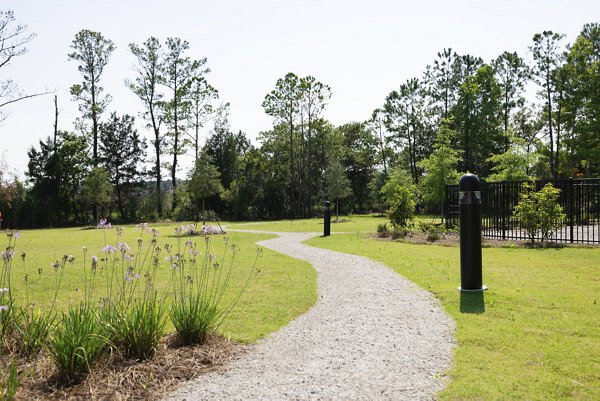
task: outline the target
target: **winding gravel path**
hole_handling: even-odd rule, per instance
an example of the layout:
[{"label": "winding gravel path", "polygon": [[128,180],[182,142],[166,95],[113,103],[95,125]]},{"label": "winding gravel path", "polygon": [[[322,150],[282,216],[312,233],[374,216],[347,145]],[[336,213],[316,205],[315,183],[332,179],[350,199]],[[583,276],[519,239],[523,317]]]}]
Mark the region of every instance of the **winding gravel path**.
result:
[{"label": "winding gravel path", "polygon": [[313,308],[293,321],[289,325],[252,346],[250,350],[232,362],[224,371],[207,374],[185,385],[169,396],[168,400],[305,400],[309,399],[370,400],[433,399],[436,393],[444,387],[443,373],[451,364],[454,323],[441,309],[437,301],[429,294],[383,265],[366,258],[308,246],[301,243],[317,233],[276,233],[280,237],[260,242],[261,246],[310,262],[318,273],[318,301]]}]

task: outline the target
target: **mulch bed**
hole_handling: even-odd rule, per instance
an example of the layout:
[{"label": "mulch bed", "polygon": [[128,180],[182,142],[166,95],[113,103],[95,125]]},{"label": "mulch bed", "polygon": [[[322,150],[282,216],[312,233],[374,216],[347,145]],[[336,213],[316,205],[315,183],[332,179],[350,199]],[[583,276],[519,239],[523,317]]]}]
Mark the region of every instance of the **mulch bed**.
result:
[{"label": "mulch bed", "polygon": [[[460,242],[459,234],[455,232],[444,233],[440,233],[440,238],[434,242],[427,239],[427,233],[417,230],[411,232],[403,238],[393,239],[390,237],[381,237],[377,234],[371,234],[371,238],[383,241],[393,241],[410,243],[415,244],[437,245],[446,246],[459,246]],[[552,242],[547,241],[543,242],[537,242],[533,243],[526,241],[503,240],[497,239],[488,239],[486,238],[482,240],[482,248],[527,248],[544,249],[548,248],[552,249],[557,248],[571,247],[584,248],[593,247],[593,245],[581,244],[572,244]]]},{"label": "mulch bed", "polygon": [[[247,350],[248,346],[232,342],[217,336],[211,336],[204,345],[181,347],[177,346],[174,334],[164,338],[154,357],[150,360],[139,362],[126,360],[117,354],[109,354],[96,363],[90,374],[77,384],[69,386],[60,383],[57,379],[55,369],[50,359],[42,354],[32,361],[20,361],[19,368],[21,380],[16,396],[17,400],[148,400],[160,398],[176,388],[183,383],[208,372],[215,371],[223,368],[224,364]],[[0,366],[5,372],[9,359],[3,355]]]}]

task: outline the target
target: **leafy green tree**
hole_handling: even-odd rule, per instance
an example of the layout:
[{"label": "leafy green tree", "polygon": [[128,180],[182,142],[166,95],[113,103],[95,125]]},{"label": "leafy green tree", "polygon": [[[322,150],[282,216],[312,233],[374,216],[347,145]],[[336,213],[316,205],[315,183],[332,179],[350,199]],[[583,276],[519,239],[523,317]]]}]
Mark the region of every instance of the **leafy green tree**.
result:
[{"label": "leafy green tree", "polygon": [[449,118],[451,111],[455,105],[458,98],[458,91],[461,83],[459,71],[460,69],[460,57],[450,48],[444,48],[442,51],[437,53],[437,57],[432,66],[427,66],[425,73],[425,81],[427,84],[427,89],[435,103],[441,104],[441,110],[442,118]]},{"label": "leafy green tree", "polygon": [[443,206],[445,198],[445,189],[447,184],[456,184],[460,176],[457,170],[457,166],[460,159],[458,155],[458,151],[453,148],[452,144],[457,134],[449,127],[449,122],[444,122],[440,127],[434,146],[434,150],[430,157],[420,162],[420,167],[424,169],[425,175],[421,181],[420,188],[424,200],[429,203],[439,205],[440,216],[444,215],[443,210]]},{"label": "leafy green tree", "polygon": [[220,174],[212,159],[206,153],[201,152],[200,157],[196,160],[195,165],[189,176],[189,188],[191,196],[195,203],[196,209],[196,217],[198,217],[199,206],[201,205],[201,213],[204,217],[205,211],[205,199],[221,192],[223,189],[220,178]]},{"label": "leafy green tree", "polygon": [[524,106],[524,96],[525,86],[528,81],[530,76],[530,72],[529,68],[523,59],[515,52],[505,52],[492,61],[491,65],[497,77],[501,92],[503,113],[504,132],[508,132],[511,112],[514,108]]},{"label": "leafy green tree", "polygon": [[95,166],[98,162],[98,133],[99,119],[110,100],[110,95],[102,95],[103,89],[100,85],[100,80],[105,67],[112,53],[115,49],[114,43],[110,40],[105,38],[101,33],[88,30],[82,30],[76,34],[71,46],[73,52],[68,55],[68,59],[78,62],[78,71],[83,75],[83,83],[72,85],[70,89],[71,94],[75,100],[80,102],[79,108],[83,115],[84,119],[91,119],[92,125],[91,135],[92,137],[92,161]]},{"label": "leafy green tree", "polygon": [[86,177],[83,182],[81,191],[81,195],[84,205],[91,209],[97,208],[104,217],[109,217],[110,207],[112,201],[112,187],[109,180],[109,176],[105,169],[101,167],[94,167]]},{"label": "leafy green tree", "polygon": [[272,116],[276,126],[284,127],[287,132],[288,142],[287,161],[289,165],[290,182],[289,189],[289,194],[290,209],[294,218],[298,213],[298,196],[294,188],[298,186],[297,155],[295,134],[296,126],[298,123],[300,111],[300,78],[295,74],[290,72],[283,78],[278,79],[274,88],[270,93],[266,95],[262,105],[266,114]]},{"label": "leafy green tree", "polygon": [[192,130],[186,133],[187,137],[191,140],[194,148],[194,155],[196,160],[198,158],[200,149],[200,129],[204,127],[206,123],[221,116],[226,117],[229,104],[225,104],[220,106],[215,107],[214,103],[220,98],[217,90],[209,84],[205,78],[201,76],[194,76],[191,80],[187,102],[188,109],[186,112],[189,127]]},{"label": "leafy green tree", "polygon": [[373,111],[370,121],[369,119],[369,125],[372,131],[379,141],[380,155],[381,165],[383,170],[383,174],[387,177],[388,173],[389,154],[392,154],[392,150],[388,145],[389,140],[383,131],[386,129],[385,124],[386,115],[384,109],[377,109]]},{"label": "leafy green tree", "polygon": [[392,138],[398,147],[399,147],[407,152],[410,172],[414,182],[418,184],[421,173],[418,167],[418,163],[428,153],[427,149],[431,147],[431,139],[430,134],[424,121],[424,110],[425,106],[423,89],[418,79],[412,79],[401,85],[399,91],[392,91],[386,98],[384,107],[385,119],[385,125],[388,130],[393,133]]},{"label": "leafy green tree", "polygon": [[521,194],[518,202],[513,211],[513,216],[524,230],[525,229],[532,243],[534,243],[536,236],[540,233],[541,241],[548,240],[553,231],[561,227],[566,216],[558,202],[558,198],[560,194],[560,190],[548,184],[538,192],[532,191],[531,185],[525,184],[524,190]]},{"label": "leafy green tree", "polygon": [[491,67],[487,65],[483,65],[472,74],[467,76],[460,89],[459,100],[454,110],[454,123],[458,135],[456,139],[461,152],[462,160],[461,170],[472,172],[481,176],[486,176],[489,168],[486,162],[489,157],[498,152],[503,147],[504,139],[501,127],[501,92]]},{"label": "leafy green tree", "polygon": [[31,219],[34,226],[60,226],[68,224],[81,224],[85,223],[78,195],[81,190],[81,184],[85,179],[89,163],[89,158],[87,153],[88,145],[85,138],[68,132],[59,131],[56,143],[50,136],[44,141],[39,141],[39,149],[31,147],[28,153],[29,160],[28,164],[27,179],[31,186],[31,193],[35,216]]},{"label": "leafy green tree", "polygon": [[[290,72],[285,77],[278,80],[274,89],[264,97],[263,106],[266,113],[273,117],[275,128],[268,136],[275,134],[286,138],[287,146],[278,148],[280,163],[284,160],[289,167],[288,191],[289,195],[289,213],[290,217],[308,216],[312,215],[312,206],[321,183],[321,172],[328,156],[326,156],[324,134],[329,131],[323,122],[322,114],[331,96],[331,90],[329,86],[319,82],[314,76],[299,77],[295,74]],[[279,138],[277,144],[283,143]]]},{"label": "leafy green tree", "polygon": [[207,139],[202,151],[211,157],[218,169],[221,175],[221,181],[224,187],[227,189],[237,176],[237,165],[241,157],[252,147],[250,141],[242,131],[235,133],[231,132],[226,120],[218,119],[215,123],[214,129],[211,134]]},{"label": "leafy green tree", "polygon": [[154,37],[150,37],[141,46],[131,43],[128,47],[137,60],[137,65],[134,67],[137,75],[133,81],[127,80],[125,85],[141,100],[144,105],[144,110],[143,115],[148,123],[148,127],[152,129],[153,135],[151,142],[154,149],[154,166],[151,173],[155,179],[155,203],[158,216],[162,216],[162,196],[161,183],[162,179],[161,168],[161,157],[165,135],[161,133],[161,125],[164,111],[162,99],[163,96],[159,89],[159,85],[162,80],[161,64],[163,56],[163,52],[162,47],[158,39]]},{"label": "leafy green tree", "polygon": [[197,80],[210,71],[205,66],[207,59],[193,60],[184,54],[189,50],[189,43],[179,38],[167,38],[165,45],[166,51],[161,68],[162,72],[161,83],[169,90],[169,97],[165,104],[165,110],[164,119],[169,128],[168,135],[170,144],[169,151],[173,158],[170,166],[173,191],[172,211],[177,207],[177,181],[176,174],[178,166],[178,156],[184,154],[187,142],[184,140],[185,124],[188,115],[189,107],[188,99],[194,80]]},{"label": "leafy green tree", "polygon": [[[540,96],[545,100],[545,108],[547,119],[547,129],[549,140],[549,156],[550,170],[553,177],[557,177],[557,169],[556,146],[553,125],[554,123],[553,119],[554,107],[553,100],[555,99],[556,83],[556,71],[562,62],[562,56],[559,50],[561,40],[564,38],[564,35],[548,31],[533,35],[533,43],[530,47],[534,61],[532,72],[536,82],[542,89]],[[558,143],[560,139],[556,139]]]},{"label": "leafy green tree", "polygon": [[315,151],[315,138],[318,134],[318,126],[319,122],[331,96],[331,87],[318,81],[312,75],[300,78],[300,113],[301,124],[300,141],[302,157],[301,163],[298,170],[303,188],[300,192],[301,202],[304,208],[304,215],[308,217],[312,217],[313,196],[318,183],[318,176],[316,172],[319,168],[318,152]]},{"label": "leafy green tree", "polygon": [[564,68],[570,79],[565,106],[565,125],[571,135],[565,141],[569,151],[570,171],[581,172],[588,177],[600,175],[600,121],[600,23],[585,24],[576,40],[567,53],[567,62]]},{"label": "leafy green tree", "polygon": [[529,173],[531,166],[535,164],[536,160],[536,154],[527,151],[527,144],[525,140],[515,136],[509,131],[509,140],[510,144],[509,149],[505,152],[491,156],[488,160],[495,165],[492,168],[493,173],[487,177],[488,181],[496,182],[507,181],[522,181],[530,179]]},{"label": "leafy green tree", "polygon": [[339,215],[339,201],[351,195],[352,191],[349,180],[346,176],[345,170],[340,161],[331,157],[325,170],[325,180],[326,184],[325,191],[328,197],[335,200],[335,207],[336,221],[338,221]]},{"label": "leafy green tree", "polygon": [[369,185],[375,172],[375,165],[377,158],[377,139],[365,123],[350,122],[337,128],[338,133],[341,137],[331,142],[331,147],[338,146],[340,149],[342,160],[342,164],[350,181],[352,190],[352,209],[362,211],[368,210],[371,198],[369,189]]},{"label": "leafy green tree", "polygon": [[392,225],[396,228],[406,228],[411,226],[413,219],[418,197],[418,192],[417,187],[413,184],[412,179],[408,173],[404,169],[397,167],[392,172],[388,180],[381,190],[384,199],[390,206],[388,212],[388,216]]},{"label": "leafy green tree", "polygon": [[144,173],[142,165],[145,159],[145,154],[147,146],[145,140],[141,138],[134,127],[135,119],[127,114],[119,118],[114,111],[110,116],[109,121],[100,125],[100,160],[106,171],[114,188],[117,206],[122,220],[133,219],[136,207],[133,197],[135,188],[141,180]]}]

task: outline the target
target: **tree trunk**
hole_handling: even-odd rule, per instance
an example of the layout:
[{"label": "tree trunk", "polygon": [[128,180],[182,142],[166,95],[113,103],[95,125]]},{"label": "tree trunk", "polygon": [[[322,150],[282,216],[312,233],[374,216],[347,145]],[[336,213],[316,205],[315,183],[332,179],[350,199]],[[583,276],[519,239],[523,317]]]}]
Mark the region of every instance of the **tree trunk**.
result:
[{"label": "tree trunk", "polygon": [[57,148],[58,125],[58,114],[59,114],[57,102],[57,95],[54,95],[55,116],[54,129],[53,148],[54,152],[56,152]]},{"label": "tree trunk", "polygon": [[547,71],[546,81],[547,101],[548,126],[549,139],[550,143],[550,155],[549,160],[551,176],[556,179],[555,161],[554,158],[554,142],[552,126],[552,103],[550,81],[550,73],[551,72]]}]

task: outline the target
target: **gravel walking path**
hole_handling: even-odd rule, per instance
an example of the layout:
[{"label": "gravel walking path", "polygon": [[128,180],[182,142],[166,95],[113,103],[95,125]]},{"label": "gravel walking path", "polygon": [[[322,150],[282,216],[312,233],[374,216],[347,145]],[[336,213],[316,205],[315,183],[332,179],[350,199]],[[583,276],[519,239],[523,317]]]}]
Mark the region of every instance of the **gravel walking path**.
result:
[{"label": "gravel walking path", "polygon": [[301,243],[317,233],[277,233],[280,237],[260,242],[261,246],[310,262],[318,273],[318,300],[314,307],[282,329],[256,344],[222,371],[204,375],[180,388],[168,397],[169,400],[320,400],[433,399],[436,393],[444,387],[443,373],[451,364],[454,323],[443,311],[432,295],[418,287],[383,265],[366,258],[308,246]]}]

